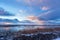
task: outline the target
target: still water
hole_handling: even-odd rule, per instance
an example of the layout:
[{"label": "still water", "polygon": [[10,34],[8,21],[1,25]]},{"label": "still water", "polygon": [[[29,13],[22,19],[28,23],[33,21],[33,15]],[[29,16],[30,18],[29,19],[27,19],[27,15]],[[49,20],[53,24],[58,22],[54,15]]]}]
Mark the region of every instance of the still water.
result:
[{"label": "still water", "polygon": [[[0,32],[8,32],[6,31],[16,32],[24,30],[28,30],[40,28],[41,29],[50,28],[54,29],[52,28],[60,27],[60,26],[18,26],[12,27],[14,26],[10,27],[0,27]],[[59,33],[57,34],[56,33],[57,37],[54,39],[51,40],[60,40],[59,35],[58,34],[60,34],[60,31],[56,31]],[[50,32],[44,32],[41,34],[46,35],[44,34],[49,34],[50,36]],[[25,34],[27,35],[24,34],[25,36],[29,35],[27,36],[31,36],[31,34]],[[56,34],[54,32],[51,33]],[[38,34],[37,32],[36,36]],[[33,35],[34,37],[34,34]],[[12,39],[13,39],[13,38],[12,37]]]}]

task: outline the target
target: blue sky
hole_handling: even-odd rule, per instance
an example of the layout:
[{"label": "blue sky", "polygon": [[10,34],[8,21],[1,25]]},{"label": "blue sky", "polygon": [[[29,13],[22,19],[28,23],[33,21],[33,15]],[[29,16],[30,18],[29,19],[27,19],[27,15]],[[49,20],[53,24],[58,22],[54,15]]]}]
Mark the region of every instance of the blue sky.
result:
[{"label": "blue sky", "polygon": [[[4,10],[9,12],[10,14],[14,14],[16,16],[13,16],[20,20],[24,20],[25,19],[30,18],[30,19],[35,18],[39,20],[55,20],[60,19],[60,0],[0,0],[0,7],[4,9]],[[4,13],[3,15],[5,15]],[[32,19],[34,20],[36,19]],[[0,15],[1,15],[1,14],[0,13]],[[33,17],[31,17],[31,16],[32,16]]]}]

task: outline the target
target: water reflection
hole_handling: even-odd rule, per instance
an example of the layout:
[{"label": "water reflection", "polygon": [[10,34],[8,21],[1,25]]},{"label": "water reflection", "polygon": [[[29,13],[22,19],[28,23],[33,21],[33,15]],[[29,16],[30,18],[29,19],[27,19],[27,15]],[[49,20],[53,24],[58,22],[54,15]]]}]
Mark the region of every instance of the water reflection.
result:
[{"label": "water reflection", "polygon": [[13,27],[14,26],[10,27],[0,27],[0,31],[18,31],[27,30],[38,29],[38,28],[41,29],[47,29],[45,28],[50,29],[48,28],[52,29],[56,28],[60,28],[60,26],[17,26]]},{"label": "water reflection", "polygon": [[[50,39],[53,39],[53,40],[59,40],[59,38],[58,37],[60,37],[59,35],[60,35],[60,26],[32,26],[32,25],[28,26],[27,25],[25,26],[22,25],[22,26],[16,26],[14,27],[12,26],[12,27],[0,27],[0,34],[1,32],[6,32],[6,34],[8,34],[7,36],[9,37],[8,39],[10,38],[10,39],[13,39],[14,38],[14,39],[16,39],[16,40],[20,40],[21,37],[21,40],[23,40],[23,39],[29,39],[30,40],[34,39],[34,40],[42,40],[43,39],[44,40],[44,39],[50,40]],[[4,37],[5,33],[2,34]],[[8,31],[8,33],[6,31]],[[16,37],[16,38],[14,38],[14,37]],[[18,37],[20,37],[19,39]],[[21,31],[23,31],[21,32]],[[12,34],[12,33],[14,33]],[[15,34],[13,35],[13,34]],[[11,38],[10,37],[11,36]],[[15,36],[13,37],[13,36]],[[24,37],[26,37],[24,38]],[[38,31],[38,32],[37,32]],[[11,32],[12,32],[12,33]],[[1,35],[0,35],[1,36]],[[7,37],[6,37],[7,38]],[[13,38],[12,37],[13,37]],[[57,38],[57,39],[56,39]]]}]

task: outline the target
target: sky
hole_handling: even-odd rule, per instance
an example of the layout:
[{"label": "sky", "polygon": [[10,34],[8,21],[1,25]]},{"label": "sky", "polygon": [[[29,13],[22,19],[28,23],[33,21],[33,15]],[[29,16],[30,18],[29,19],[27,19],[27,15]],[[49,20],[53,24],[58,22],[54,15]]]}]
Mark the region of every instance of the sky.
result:
[{"label": "sky", "polygon": [[[11,17],[12,17],[12,19],[16,18],[21,21],[21,20],[31,20],[32,21],[40,22],[40,21],[47,21],[47,20],[60,20],[60,0],[0,0],[0,7],[2,7],[0,9],[2,8],[4,12],[3,14],[2,13],[0,13],[0,19],[2,17],[2,18],[10,18],[11,19]],[[6,14],[6,11],[9,13],[7,15],[5,15]],[[11,17],[7,17],[9,14]],[[4,16],[5,16],[5,17]],[[13,17],[12,16],[13,16]]]}]

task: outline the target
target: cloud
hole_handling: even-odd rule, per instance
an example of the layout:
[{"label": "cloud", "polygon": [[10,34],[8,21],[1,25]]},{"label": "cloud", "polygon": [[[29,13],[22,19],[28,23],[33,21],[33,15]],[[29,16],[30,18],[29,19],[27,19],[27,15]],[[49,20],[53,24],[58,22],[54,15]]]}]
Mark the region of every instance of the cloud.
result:
[{"label": "cloud", "polygon": [[30,16],[28,16],[27,19],[32,20],[36,20],[38,18],[32,15]]},{"label": "cloud", "polygon": [[27,19],[28,20],[32,21],[38,24],[42,24],[40,25],[44,24],[44,21],[40,20],[38,20],[38,18],[36,16],[30,15],[32,16],[28,16]]},{"label": "cloud", "polygon": [[15,15],[9,12],[4,10],[4,9],[0,7],[0,18],[3,19],[10,19],[8,20],[12,19],[11,20],[17,19]]},{"label": "cloud", "polygon": [[42,5],[40,5],[42,1],[43,0],[24,0],[24,3],[30,7],[32,8],[36,7],[40,7]]},{"label": "cloud", "polygon": [[31,4],[36,5],[37,5],[43,2],[43,0],[25,0],[23,1],[29,5],[33,5]]},{"label": "cloud", "polygon": [[16,17],[14,16],[0,16],[0,18],[5,19],[16,19]]},{"label": "cloud", "polygon": [[[52,10],[59,9],[60,7],[60,0],[23,0],[19,2],[24,2],[24,5],[29,6],[27,7],[31,8],[31,10],[35,12],[35,10],[43,10],[41,11],[50,10],[54,9]],[[36,14],[37,14],[37,13],[36,12]]]},{"label": "cloud", "polygon": [[[31,16],[27,18],[31,19],[31,20],[36,20],[39,19],[41,21],[41,20],[54,20],[58,18],[60,18],[60,12],[59,11],[60,10],[60,1],[59,0],[15,0],[19,2],[19,1],[25,4],[23,4],[25,8],[25,6],[28,6],[30,8],[30,6],[32,11],[34,11],[35,12],[36,9],[36,13],[34,15],[36,15],[37,14],[38,15],[38,11],[41,11],[41,10],[44,11],[44,12],[40,13],[40,15],[38,16],[38,18],[36,18],[36,16]],[[11,15],[11,13],[5,11],[5,10],[3,12],[1,12],[1,15],[5,15],[8,16],[8,15]],[[24,12],[25,11],[19,10],[19,12]],[[52,10],[55,10],[55,11],[52,11]],[[46,10],[47,12],[45,12]],[[28,15],[30,15],[29,13]],[[50,11],[51,10],[51,11]],[[32,12],[31,12],[32,13]],[[24,16],[24,15],[23,16]]]},{"label": "cloud", "polygon": [[0,16],[13,16],[15,15],[11,13],[7,11],[6,11],[2,8],[0,6]]},{"label": "cloud", "polygon": [[60,10],[59,12],[60,9],[53,9],[55,10],[48,11],[44,13],[40,14],[41,15],[37,18],[40,20],[55,20],[59,18],[60,18]]},{"label": "cloud", "polygon": [[24,10],[20,9],[19,11],[20,15],[21,13],[24,14],[28,11],[26,10]]},{"label": "cloud", "polygon": [[41,7],[39,8],[44,11],[45,10],[49,10],[50,8],[46,6]]},{"label": "cloud", "polygon": [[35,7],[40,8],[44,7],[42,8],[47,8],[45,7],[50,8],[60,8],[60,4],[59,6],[60,2],[59,3],[60,0],[56,1],[58,0],[24,0],[25,4],[27,4],[29,6],[34,8]]}]

